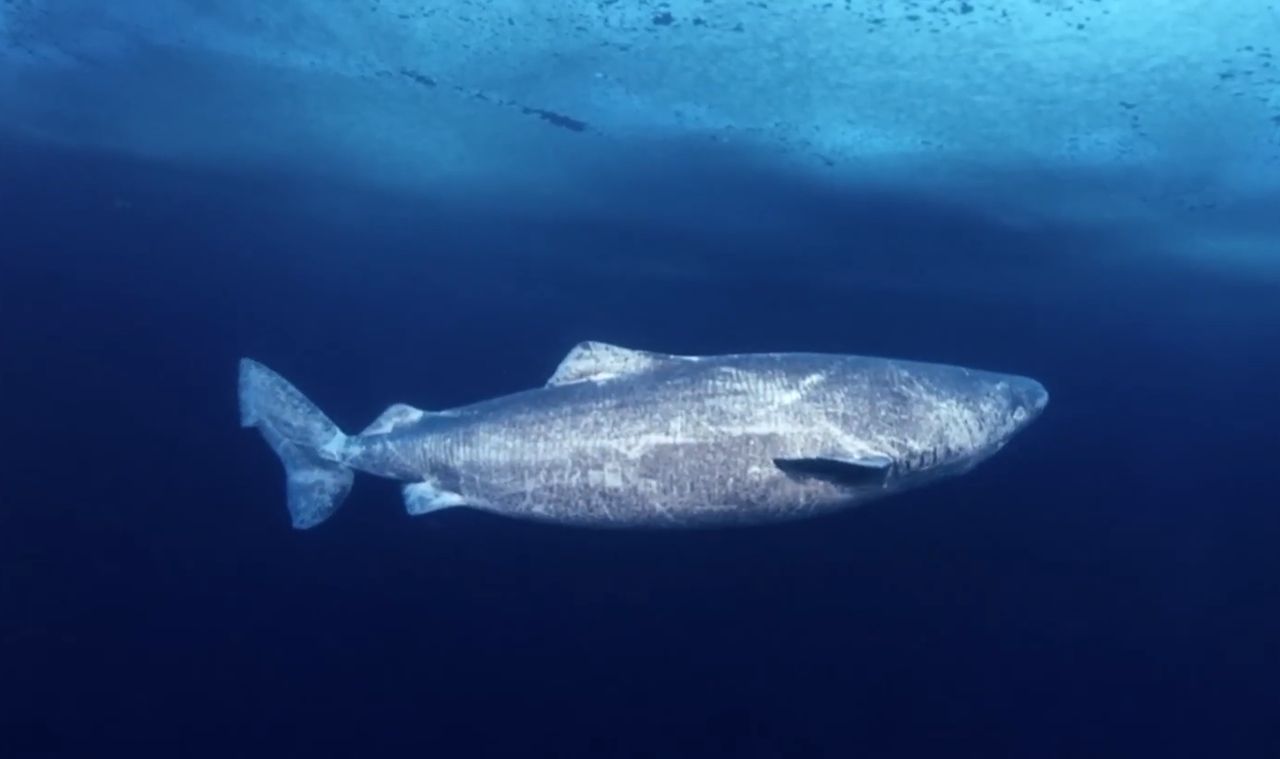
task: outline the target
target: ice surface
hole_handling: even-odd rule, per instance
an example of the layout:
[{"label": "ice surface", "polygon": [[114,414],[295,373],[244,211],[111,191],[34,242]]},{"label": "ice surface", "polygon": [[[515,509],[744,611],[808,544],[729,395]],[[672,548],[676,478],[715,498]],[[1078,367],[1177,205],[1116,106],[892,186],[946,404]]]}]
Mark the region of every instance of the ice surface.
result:
[{"label": "ice surface", "polygon": [[1206,255],[1257,263],[1280,259],[1278,225],[1265,219],[1280,197],[1280,6],[1275,0],[1019,0],[790,0],[442,1],[228,0],[212,5],[202,0],[12,0],[0,5],[0,129],[25,137],[223,167],[260,166],[325,173],[417,189],[496,190],[600,203],[600,176],[625,186],[618,177],[668,158],[728,151],[824,182],[878,183],[964,194],[1012,219],[1139,220]]}]

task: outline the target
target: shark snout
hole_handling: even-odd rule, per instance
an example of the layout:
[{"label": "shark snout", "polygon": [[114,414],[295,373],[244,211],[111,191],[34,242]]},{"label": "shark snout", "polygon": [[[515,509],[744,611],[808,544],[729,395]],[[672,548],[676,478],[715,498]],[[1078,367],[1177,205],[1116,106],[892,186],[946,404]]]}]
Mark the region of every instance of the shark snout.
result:
[{"label": "shark snout", "polygon": [[1034,379],[1023,377],[1016,377],[1009,384],[1013,407],[1016,413],[1021,411],[1024,423],[1029,422],[1037,417],[1047,405],[1049,398],[1048,392],[1042,384]]}]

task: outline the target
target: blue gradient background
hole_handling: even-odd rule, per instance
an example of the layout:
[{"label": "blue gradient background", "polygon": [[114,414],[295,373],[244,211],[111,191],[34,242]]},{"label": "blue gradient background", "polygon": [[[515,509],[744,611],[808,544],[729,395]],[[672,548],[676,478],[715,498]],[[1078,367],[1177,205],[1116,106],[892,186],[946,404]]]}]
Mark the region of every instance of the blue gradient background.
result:
[{"label": "blue gradient background", "polygon": [[[7,756],[199,756],[1280,757],[1280,512],[1280,351],[1276,286],[1198,269],[1176,258],[1132,256],[1127,242],[1088,231],[1004,226],[958,202],[822,188],[764,171],[676,178],[645,213],[560,217],[269,175],[199,173],[115,157],[8,145],[0,149],[0,375],[4,438],[0,518],[0,750]],[[1043,418],[972,475],[827,519],[756,529],[684,533],[591,531],[527,524],[462,510],[409,519],[392,484],[360,477],[348,505],[321,529],[289,530],[279,466],[258,438],[236,426],[235,361],[249,354],[282,371],[346,428],[364,424],[392,400],[438,409],[538,384],[582,338],[670,352],[824,350],[952,362],[1036,376],[1054,396]],[[689,211],[711,193],[730,210],[701,219]],[[750,226],[770,208],[784,222]]]}]

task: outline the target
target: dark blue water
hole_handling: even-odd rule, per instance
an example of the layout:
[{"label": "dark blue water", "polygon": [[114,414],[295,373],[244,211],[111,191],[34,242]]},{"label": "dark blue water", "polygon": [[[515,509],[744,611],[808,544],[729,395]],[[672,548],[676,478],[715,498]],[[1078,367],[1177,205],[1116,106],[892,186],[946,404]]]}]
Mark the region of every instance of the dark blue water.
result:
[{"label": "dark blue water", "polygon": [[[117,158],[6,147],[0,155],[0,378],[4,408],[0,538],[0,748],[4,756],[131,756],[1050,757],[1280,757],[1280,309],[1274,287],[1145,252],[1095,231],[1002,226],[963,206],[867,190],[843,193],[782,177],[738,184],[704,225],[652,212],[591,219],[531,215],[278,176],[181,170]],[[540,384],[572,344],[585,338],[674,353],[817,349],[950,362],[1037,376],[1053,394],[1045,416],[972,475],[829,518],[757,529],[687,533],[603,532],[533,525],[458,509],[410,519],[393,484],[361,477],[343,511],[315,531],[289,530],[278,463],[256,435],[236,427],[236,359],[252,355],[292,379],[345,428],[360,427],[393,400],[438,409]],[[746,236],[731,223],[736,204],[779,223]]]}]

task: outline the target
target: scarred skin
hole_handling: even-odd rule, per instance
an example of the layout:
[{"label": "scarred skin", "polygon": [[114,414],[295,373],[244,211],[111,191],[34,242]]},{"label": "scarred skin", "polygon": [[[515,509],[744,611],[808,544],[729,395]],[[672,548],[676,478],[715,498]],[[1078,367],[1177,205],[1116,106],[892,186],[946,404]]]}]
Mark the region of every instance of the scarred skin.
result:
[{"label": "scarred skin", "polygon": [[[409,482],[405,496],[411,514],[452,506],[471,506],[516,517],[592,526],[697,526],[767,522],[808,516],[861,503],[969,469],[998,450],[1042,411],[1048,396],[1041,384],[1026,378],[932,364],[827,354],[758,354],[706,357],[680,357],[631,351],[597,343],[584,343],[566,358],[548,386],[434,414],[402,406],[393,407],[362,435],[330,439],[325,456],[347,468]],[[835,460],[835,474],[787,471],[776,460]]]}]

